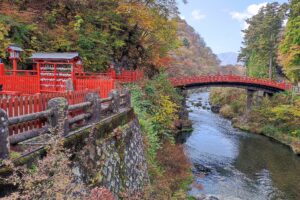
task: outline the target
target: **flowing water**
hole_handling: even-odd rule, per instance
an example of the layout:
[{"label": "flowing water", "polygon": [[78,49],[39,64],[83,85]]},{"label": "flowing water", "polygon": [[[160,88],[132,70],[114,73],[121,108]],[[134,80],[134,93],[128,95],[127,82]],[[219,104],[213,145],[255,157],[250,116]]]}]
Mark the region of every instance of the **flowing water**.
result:
[{"label": "flowing water", "polygon": [[300,158],[295,155],[285,146],[263,136],[243,132],[233,128],[230,121],[221,117],[217,114],[212,113],[209,109],[193,106],[193,102],[199,102],[199,98],[205,107],[209,107],[208,101],[209,93],[201,93],[199,94],[191,94],[187,102],[187,106],[192,110],[189,115],[190,119],[193,123],[194,130],[191,136],[187,140],[185,144],[187,154],[193,164],[193,172],[195,177],[195,181],[190,192],[190,195],[201,198],[227,200],[273,200],[281,199],[286,200],[291,199],[300,200]]}]

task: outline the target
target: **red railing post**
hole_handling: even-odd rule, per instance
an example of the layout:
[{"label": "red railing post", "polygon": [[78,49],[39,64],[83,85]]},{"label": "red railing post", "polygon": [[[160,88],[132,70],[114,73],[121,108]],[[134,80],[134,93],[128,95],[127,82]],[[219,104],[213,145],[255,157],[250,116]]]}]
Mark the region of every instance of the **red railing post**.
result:
[{"label": "red railing post", "polygon": [[[73,84],[74,87],[75,85],[75,78],[76,80],[75,71],[75,64],[73,63],[71,64],[71,68],[72,72],[71,70],[71,76]],[[74,89],[75,91],[75,88]]]},{"label": "red railing post", "polygon": [[37,64],[37,73],[38,81],[37,79],[38,83],[38,93],[41,93],[41,85],[40,70],[40,66],[41,68],[39,61]]},{"label": "red railing post", "polygon": [[116,79],[116,72],[113,68],[111,71],[111,77],[114,79]]},{"label": "red railing post", "polygon": [[0,63],[0,76],[4,76],[4,71],[5,73],[4,68],[4,64],[2,63]]},{"label": "red railing post", "polygon": [[17,74],[17,59],[13,59],[13,75],[16,76]]}]

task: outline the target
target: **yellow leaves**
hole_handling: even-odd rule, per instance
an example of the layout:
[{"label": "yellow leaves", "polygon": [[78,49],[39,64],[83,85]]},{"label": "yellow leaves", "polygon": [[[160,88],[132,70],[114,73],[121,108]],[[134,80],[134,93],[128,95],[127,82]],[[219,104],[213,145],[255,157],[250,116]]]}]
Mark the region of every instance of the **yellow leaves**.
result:
[{"label": "yellow leaves", "polygon": [[279,60],[283,66],[285,72],[292,80],[292,81],[296,82],[300,80],[299,73],[300,75],[300,59],[299,61],[300,53],[300,45],[294,45],[290,47],[288,52],[284,53],[284,54],[280,52],[279,55]]},{"label": "yellow leaves", "polygon": [[4,25],[6,24],[0,23],[0,41],[4,40],[5,38],[5,36],[7,36],[9,29],[7,26]]},{"label": "yellow leaves", "polygon": [[175,103],[171,101],[170,96],[165,95],[161,94],[159,98],[159,102],[160,106],[158,107],[161,109],[157,110],[157,111],[154,117],[156,121],[162,124],[164,124],[170,127],[172,126],[172,122],[174,122],[178,118],[176,114],[177,114],[179,108]]},{"label": "yellow leaves", "polygon": [[127,20],[131,26],[139,29],[135,31],[141,31],[141,36],[139,39],[139,43],[149,52],[151,64],[158,65],[161,58],[163,58],[170,49],[174,49],[178,46],[177,37],[177,24],[176,20],[169,19],[161,15],[159,10],[138,2],[128,2],[124,1],[120,2],[116,12],[127,17]]},{"label": "yellow leaves", "polygon": [[277,118],[283,120],[295,120],[295,118],[298,118],[300,121],[300,100],[297,100],[294,105],[280,105],[275,107],[271,109],[271,111],[275,116]]},{"label": "yellow leaves", "polygon": [[144,29],[149,30],[153,29],[154,25],[155,27],[153,19],[155,17],[154,15],[149,8],[142,4],[137,2],[130,3],[122,2],[124,3],[120,3],[120,4],[116,11],[119,14],[127,15],[129,18],[129,23],[132,25],[138,24],[140,26]]},{"label": "yellow leaves", "polygon": [[10,44],[10,40],[8,39],[8,35],[10,28],[10,27],[5,24],[1,22],[0,23],[0,57],[4,58],[6,53],[5,51],[9,44]]},{"label": "yellow leaves", "polygon": [[72,24],[75,31],[80,31],[82,24],[83,26],[84,21],[80,15],[76,15],[75,18],[76,19],[73,23],[72,21],[73,24]]},{"label": "yellow leaves", "polygon": [[169,20],[164,17],[159,15],[159,14],[156,10],[152,9],[141,3],[135,2],[132,3],[122,2],[117,9],[117,13],[127,16],[129,22],[131,26],[137,26],[144,31],[143,35],[142,40],[147,40],[149,41],[154,40],[165,41],[170,40],[170,36],[174,40],[172,36],[176,35],[177,27],[177,23],[173,20]]}]

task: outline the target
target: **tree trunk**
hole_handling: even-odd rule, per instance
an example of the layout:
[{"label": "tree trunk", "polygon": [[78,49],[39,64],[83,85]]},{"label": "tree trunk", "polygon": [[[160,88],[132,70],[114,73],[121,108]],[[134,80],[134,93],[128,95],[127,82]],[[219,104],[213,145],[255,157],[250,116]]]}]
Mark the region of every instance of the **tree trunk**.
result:
[{"label": "tree trunk", "polygon": [[272,79],[273,71],[273,60],[272,55],[270,55],[269,66],[269,79],[271,80]]}]

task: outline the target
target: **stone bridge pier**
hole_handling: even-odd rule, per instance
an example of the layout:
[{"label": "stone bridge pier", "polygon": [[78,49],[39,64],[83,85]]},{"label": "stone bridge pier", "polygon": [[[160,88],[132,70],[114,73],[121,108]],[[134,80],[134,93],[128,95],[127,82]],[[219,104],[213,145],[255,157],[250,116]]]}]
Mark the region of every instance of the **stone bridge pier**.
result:
[{"label": "stone bridge pier", "polygon": [[247,101],[246,105],[247,111],[250,111],[253,105],[253,101],[254,97],[253,99],[255,91],[256,90],[247,89]]},{"label": "stone bridge pier", "polygon": [[257,91],[258,90],[247,89],[247,101],[246,105],[247,111],[250,111],[252,109],[253,105],[260,105],[264,97],[268,96],[270,97],[273,95],[270,93],[268,93],[264,91],[259,90]]}]

